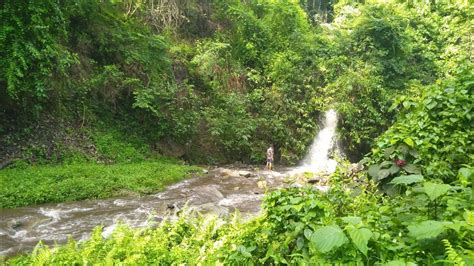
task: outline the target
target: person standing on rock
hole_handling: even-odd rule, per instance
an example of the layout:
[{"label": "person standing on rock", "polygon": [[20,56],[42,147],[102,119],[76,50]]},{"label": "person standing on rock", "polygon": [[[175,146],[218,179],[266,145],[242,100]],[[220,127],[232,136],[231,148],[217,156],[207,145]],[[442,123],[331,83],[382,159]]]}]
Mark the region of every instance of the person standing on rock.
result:
[{"label": "person standing on rock", "polygon": [[266,154],[267,161],[266,166],[267,171],[268,170],[272,170],[273,166],[274,154],[273,145],[272,145],[267,149]]}]

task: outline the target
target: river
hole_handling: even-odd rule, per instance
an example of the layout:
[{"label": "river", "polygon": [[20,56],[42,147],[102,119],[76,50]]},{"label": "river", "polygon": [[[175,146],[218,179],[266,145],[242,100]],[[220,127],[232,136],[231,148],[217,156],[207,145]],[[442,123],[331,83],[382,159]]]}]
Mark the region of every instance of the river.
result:
[{"label": "river", "polygon": [[45,244],[65,243],[70,236],[77,240],[87,239],[94,227],[101,225],[105,228],[103,234],[106,238],[113,230],[116,224],[121,221],[133,227],[144,227],[151,221],[159,221],[165,216],[171,216],[186,204],[190,207],[205,213],[210,212],[220,215],[226,215],[238,209],[243,215],[253,215],[259,212],[261,200],[266,189],[273,189],[283,186],[286,169],[281,169],[274,171],[257,170],[249,168],[224,168],[220,167],[211,170],[206,174],[186,180],[168,187],[165,191],[150,195],[139,197],[126,197],[101,200],[90,200],[53,204],[48,204],[11,209],[0,209],[0,256],[10,256],[23,251],[30,251],[41,239]]}]

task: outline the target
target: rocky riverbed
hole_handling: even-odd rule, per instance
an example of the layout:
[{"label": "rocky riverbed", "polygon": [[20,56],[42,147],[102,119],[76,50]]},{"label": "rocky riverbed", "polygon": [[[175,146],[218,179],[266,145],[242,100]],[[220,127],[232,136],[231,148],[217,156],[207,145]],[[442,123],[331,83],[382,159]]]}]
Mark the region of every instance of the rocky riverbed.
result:
[{"label": "rocky riverbed", "polygon": [[[36,206],[0,210],[0,256],[11,256],[23,251],[30,251],[41,239],[45,244],[65,243],[69,237],[79,240],[88,238],[93,228],[100,225],[104,227],[103,234],[105,238],[112,232],[118,222],[122,222],[134,227],[143,227],[167,217],[171,217],[182,208],[186,206],[204,213],[211,213],[222,216],[227,215],[237,210],[245,217],[257,214],[260,210],[261,202],[265,192],[287,186],[300,186],[308,181],[306,177],[295,177],[293,168],[279,168],[274,171],[262,170],[262,167],[242,166],[229,166],[227,167],[212,167],[206,170],[200,175],[168,187],[165,191],[141,197],[126,197],[101,200],[91,200],[53,204],[47,204]],[[313,178],[311,182],[321,190],[327,189],[324,178]]]}]

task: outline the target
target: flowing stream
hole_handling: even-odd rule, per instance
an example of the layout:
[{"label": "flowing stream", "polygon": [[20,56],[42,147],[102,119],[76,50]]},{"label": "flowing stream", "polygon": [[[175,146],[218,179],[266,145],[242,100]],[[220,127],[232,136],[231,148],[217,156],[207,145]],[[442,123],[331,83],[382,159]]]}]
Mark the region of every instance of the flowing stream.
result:
[{"label": "flowing stream", "polygon": [[24,251],[31,251],[40,240],[47,244],[65,243],[69,237],[79,240],[87,239],[94,228],[100,225],[104,227],[103,236],[107,237],[113,230],[118,222],[123,222],[133,227],[145,227],[151,222],[161,221],[165,216],[173,216],[176,211],[185,205],[205,213],[214,213],[218,215],[226,215],[238,209],[243,215],[256,215],[260,210],[261,200],[266,189],[271,190],[286,186],[285,180],[289,175],[305,172],[332,172],[336,163],[328,158],[328,153],[334,145],[333,140],[337,123],[337,113],[331,109],[325,116],[324,128],[319,132],[312,145],[309,153],[301,166],[294,168],[278,168],[273,171],[262,170],[262,165],[258,168],[246,167],[241,168],[231,167],[220,167],[211,169],[208,173],[189,179],[168,187],[165,191],[151,195],[139,197],[125,197],[100,200],[90,200],[33,206],[10,209],[0,209],[0,256],[11,256]]}]

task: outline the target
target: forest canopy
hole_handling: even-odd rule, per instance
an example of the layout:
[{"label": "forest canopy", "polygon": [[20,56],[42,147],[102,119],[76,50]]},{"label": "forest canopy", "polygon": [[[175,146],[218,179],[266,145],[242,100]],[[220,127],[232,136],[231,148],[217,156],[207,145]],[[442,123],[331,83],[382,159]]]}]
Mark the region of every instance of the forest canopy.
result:
[{"label": "forest canopy", "polygon": [[[470,63],[470,23],[473,11],[461,0],[459,5],[440,2],[429,4],[367,2],[270,1],[96,1],[88,0],[73,2],[49,0],[22,4],[7,0],[2,9],[0,91],[1,97],[0,134],[21,133],[40,121],[48,127],[69,123],[92,127],[105,117],[122,120],[126,124],[138,120],[143,126],[139,129],[129,127],[151,144],[164,141],[179,147],[179,155],[191,161],[202,161],[203,153],[208,162],[262,162],[265,146],[273,142],[277,149],[277,157],[284,163],[296,163],[306,152],[318,128],[318,117],[325,109],[336,108],[341,118],[339,137],[346,154],[354,160],[360,159],[374,144],[374,140],[392,124],[400,110],[392,107],[397,99],[419,97],[423,88],[452,75],[458,68]],[[11,150],[7,155],[13,157],[18,154]]]}]

